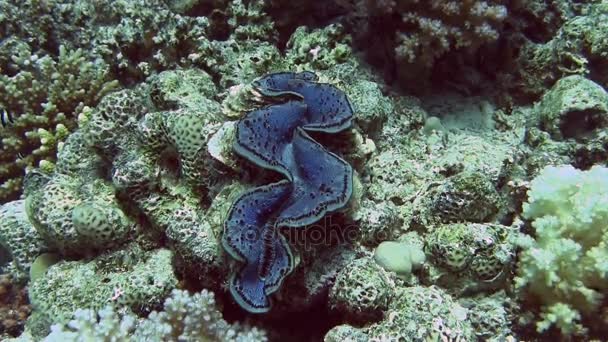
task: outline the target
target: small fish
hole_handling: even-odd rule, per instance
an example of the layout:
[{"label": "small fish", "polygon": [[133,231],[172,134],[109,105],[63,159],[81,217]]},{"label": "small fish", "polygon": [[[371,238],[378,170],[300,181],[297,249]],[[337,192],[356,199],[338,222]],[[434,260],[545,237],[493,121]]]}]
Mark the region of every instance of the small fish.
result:
[{"label": "small fish", "polygon": [[14,124],[14,121],[12,116],[10,112],[9,112],[5,109],[0,109],[0,120],[2,124],[2,126],[6,128],[8,126]]}]

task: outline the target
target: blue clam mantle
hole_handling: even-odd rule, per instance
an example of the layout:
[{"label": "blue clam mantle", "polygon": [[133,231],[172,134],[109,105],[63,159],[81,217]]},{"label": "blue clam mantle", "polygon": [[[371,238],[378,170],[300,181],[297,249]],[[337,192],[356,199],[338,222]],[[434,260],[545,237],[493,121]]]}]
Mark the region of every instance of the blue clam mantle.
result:
[{"label": "blue clam mantle", "polygon": [[231,256],[244,264],[230,280],[230,290],[236,301],[246,310],[257,313],[267,312],[270,308],[269,295],[278,290],[283,280],[295,267],[289,244],[277,229],[281,227],[298,228],[314,223],[327,213],[344,207],[351,197],[353,172],[351,166],[341,158],[327,150],[308,135],[306,131],[319,131],[329,133],[342,131],[351,125],[353,112],[347,97],[342,91],[330,84],[317,83],[317,76],[311,72],[294,73],[284,72],[264,76],[252,84],[263,96],[274,97],[288,95],[296,99],[252,111],[237,123],[234,151],[260,167],[276,171],[284,175],[286,179],[275,183],[255,188],[242,194],[231,207],[225,224],[222,242],[225,249]]}]

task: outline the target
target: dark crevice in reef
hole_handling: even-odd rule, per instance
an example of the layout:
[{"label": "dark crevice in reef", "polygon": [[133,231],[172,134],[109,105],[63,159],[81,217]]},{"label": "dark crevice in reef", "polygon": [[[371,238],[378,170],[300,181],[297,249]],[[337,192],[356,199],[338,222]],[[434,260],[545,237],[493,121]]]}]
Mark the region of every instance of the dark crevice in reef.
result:
[{"label": "dark crevice in reef", "polygon": [[279,40],[277,45],[280,50],[284,49],[290,37],[298,26],[306,26],[310,29],[321,28],[340,20],[340,18],[348,13],[349,9],[333,1],[320,1],[302,2],[295,4],[291,1],[270,1],[266,8],[266,12],[271,16],[275,24],[275,28],[279,34]]},{"label": "dark crevice in reef", "polygon": [[228,16],[223,12],[219,10],[214,10],[209,16],[209,20],[210,24],[209,29],[209,39],[219,41],[224,41],[228,40],[231,34],[231,29],[228,23]]},{"label": "dark crevice in reef", "polygon": [[214,0],[210,1],[200,1],[190,8],[184,13],[186,16],[195,17],[200,17],[202,16],[207,17],[215,10],[219,8],[226,8],[228,1],[224,0]]},{"label": "dark crevice in reef", "polygon": [[[397,30],[397,13],[390,17],[385,17],[373,16],[368,19],[363,18],[347,20],[345,24],[346,29],[350,32],[353,37],[354,48],[364,60],[383,76],[385,82],[390,85],[397,82],[397,66],[393,57],[394,51],[394,34]],[[366,27],[368,30],[362,30],[361,27]]]},{"label": "dark crevice in reef", "polygon": [[325,334],[336,325],[341,323],[341,318],[337,315],[329,313],[327,305],[327,296],[320,300],[318,305],[307,310],[295,313],[291,313],[272,316],[268,315],[257,315],[253,316],[242,309],[237,304],[232,301],[227,301],[224,305],[224,318],[229,322],[246,322],[254,326],[268,329],[270,342],[288,341],[299,342],[322,341]]}]

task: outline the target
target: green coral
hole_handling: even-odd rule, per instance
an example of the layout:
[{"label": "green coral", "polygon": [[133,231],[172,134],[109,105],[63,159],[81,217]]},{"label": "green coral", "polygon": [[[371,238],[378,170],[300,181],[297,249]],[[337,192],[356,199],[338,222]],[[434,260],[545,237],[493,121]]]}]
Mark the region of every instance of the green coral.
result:
[{"label": "green coral", "polygon": [[175,111],[159,113],[162,117],[164,131],[169,142],[176,150],[180,159],[180,165],[182,174],[190,183],[195,184],[199,183],[207,185],[209,166],[205,164],[208,159],[207,150],[207,142],[212,133],[219,129],[219,124],[212,119],[214,112],[203,112],[186,109],[179,109]]},{"label": "green coral", "polygon": [[76,114],[83,106],[97,103],[100,97],[117,86],[117,82],[111,82],[107,65],[88,61],[82,50],[70,50],[61,45],[59,54],[55,57],[33,53],[27,46],[22,46],[12,57],[12,67],[17,71],[12,75],[0,74],[0,106],[8,111],[14,118],[14,124],[5,129],[0,130],[1,147],[0,152],[0,203],[15,198],[21,192],[22,178],[26,170],[40,166],[52,168],[52,165],[44,165],[44,161],[53,163],[58,146],[76,126]]},{"label": "green coral", "polygon": [[46,272],[51,266],[55,264],[61,260],[57,254],[51,253],[43,253],[38,255],[34,261],[31,265],[29,275],[32,282],[43,277]]},{"label": "green coral", "polygon": [[[142,149],[147,150],[156,155],[156,160],[162,163],[162,158],[157,158],[169,149],[174,150],[179,158],[179,165],[182,176],[189,184],[204,190],[209,186],[208,182],[210,165],[207,149],[207,143],[212,134],[218,130],[221,124],[221,109],[219,103],[213,100],[217,91],[209,75],[201,71],[191,69],[178,71],[166,71],[152,78],[152,85],[148,90],[154,104],[160,111],[147,113],[139,123],[135,133],[138,137]],[[135,160],[135,156],[131,156],[129,160]],[[154,157],[150,155],[145,158]]]},{"label": "green coral", "polygon": [[14,275],[17,279],[28,278],[30,267],[38,255],[46,249],[46,244],[40,235],[28,219],[25,210],[25,205],[24,200],[19,200],[0,205],[0,245],[8,251],[13,262],[15,271]]},{"label": "green coral", "polygon": [[543,129],[551,134],[554,139],[573,138],[582,138],[595,130],[600,129],[608,125],[608,93],[597,83],[578,75],[572,75],[560,79],[543,97],[536,109]]},{"label": "green coral", "polygon": [[222,250],[218,241],[218,236],[208,219],[195,204],[175,199],[174,201],[166,203],[168,206],[159,210],[160,213],[167,213],[166,209],[173,207],[169,215],[162,217],[155,215],[149,216],[160,220],[156,222],[166,226],[166,234],[172,246],[180,260],[180,264],[187,265],[190,273],[201,275],[199,283],[208,286],[217,286],[224,278],[226,270],[224,268],[223,259],[221,258]]},{"label": "green coral", "polygon": [[346,34],[344,28],[338,24],[333,24],[320,29],[316,29],[312,30],[303,26],[298,27],[292,35],[287,43],[286,61],[291,65],[297,65],[304,70],[323,70],[328,69],[338,64],[345,63],[352,55],[350,37]]},{"label": "green coral", "polygon": [[434,286],[428,287],[414,286],[399,289],[384,314],[384,320],[362,328],[356,328],[344,325],[335,327],[326,334],[327,341],[338,341],[334,338],[339,336],[346,341],[361,341],[380,340],[403,341],[475,341],[475,333],[467,316],[467,309],[458,304],[449,294]]},{"label": "green coral", "polygon": [[211,76],[202,70],[196,69],[177,69],[179,70],[164,71],[150,78],[150,88],[149,92],[152,101],[157,108],[161,110],[167,110],[186,107],[191,109],[204,111],[218,115],[219,111],[218,104],[213,100],[217,95],[218,91]]},{"label": "green coral", "polygon": [[[80,131],[76,131],[67,138],[64,143],[60,145],[57,155],[57,159],[55,172],[71,176],[77,176],[85,178],[93,178],[102,168],[102,157],[97,154],[92,146],[90,146],[87,137]],[[91,109],[88,107],[87,112]]]},{"label": "green coral", "polygon": [[480,172],[468,172],[464,171],[446,180],[442,186],[438,188],[436,193],[433,197],[431,210],[444,222],[464,221],[479,222],[485,222],[498,212],[498,208],[500,203],[500,198],[496,189],[490,180],[485,175]]},{"label": "green coral", "polygon": [[363,199],[359,209],[352,215],[358,227],[358,235],[357,240],[366,245],[373,245],[381,241],[388,240],[397,236],[396,232],[400,229],[403,222],[400,218],[398,211],[395,205],[389,202],[383,202],[377,203],[367,199]]},{"label": "green coral", "polygon": [[30,300],[36,311],[41,314],[40,319],[44,321],[42,325],[50,323],[67,323],[76,309],[101,309],[109,303],[129,307],[137,311],[146,311],[161,303],[164,299],[177,284],[177,280],[173,272],[172,261],[173,253],[165,248],[150,252],[146,252],[135,246],[131,246],[126,249],[103,255],[91,261],[62,261],[50,267],[44,276],[31,283],[29,289]]},{"label": "green coral", "polygon": [[507,341],[514,336],[511,326],[511,321],[513,318],[513,309],[510,304],[513,298],[508,297],[503,290],[491,295],[481,295],[463,298],[458,302],[468,310],[467,316],[474,330],[478,340],[487,341]]},{"label": "green coral", "polygon": [[90,111],[88,116],[83,116],[80,121],[79,124],[87,140],[88,145],[102,150],[106,152],[114,152],[130,138],[125,133],[133,131],[137,126],[137,120],[143,116],[148,110],[142,100],[142,95],[136,90],[125,89],[120,91],[114,92],[105,96],[94,110]]},{"label": "green coral", "polygon": [[382,126],[394,112],[395,109],[391,99],[383,94],[380,84],[364,79],[357,79],[345,87],[345,92],[352,103],[353,107],[356,108],[355,118],[357,122],[365,132],[373,133],[378,132]]},{"label": "green coral", "polygon": [[132,224],[121,209],[114,196],[114,190],[110,185],[101,180],[86,182],[81,179],[56,173],[49,181],[38,189],[29,194],[26,200],[26,209],[30,220],[49,246],[64,254],[73,255],[91,253],[87,248],[104,248],[125,242],[132,228]]},{"label": "green coral", "polygon": [[534,240],[528,239],[523,242],[524,250],[521,255],[515,284],[523,296],[535,298],[540,302],[540,318],[535,325],[540,333],[554,326],[564,335],[580,335],[585,333],[586,329],[581,323],[582,319],[597,315],[604,297],[604,292],[608,287],[608,225],[608,168],[596,166],[587,171],[577,170],[570,166],[547,167],[531,182],[528,194],[528,202],[523,204],[523,214],[526,219],[531,220],[536,234]]},{"label": "green coral", "polygon": [[608,80],[605,75],[606,67],[602,61],[608,53],[608,46],[605,41],[608,34],[608,7],[604,4],[598,3],[588,7],[586,13],[573,17],[566,21],[551,40],[545,43],[538,43],[528,42],[522,46],[520,54],[516,61],[517,88],[525,93],[537,96],[541,94],[549,87],[553,86],[555,82],[561,78],[571,75],[592,75],[602,86],[608,84]]},{"label": "green coral", "polygon": [[372,158],[368,164],[371,181],[368,190],[372,199],[379,201],[390,201],[397,205],[401,205],[406,202],[408,197],[416,192],[416,186],[410,180],[416,176],[411,168],[407,166],[409,157],[397,149],[389,149],[381,151]]},{"label": "green coral", "polygon": [[515,250],[513,239],[514,235],[508,227],[495,224],[468,224],[452,224],[439,226],[425,236],[425,250],[433,264],[448,272],[437,270],[431,267],[427,269],[425,277],[428,281],[445,287],[457,292],[468,291],[476,291],[503,286],[505,278],[509,275],[509,271],[514,260]]},{"label": "green coral", "polygon": [[218,63],[217,69],[217,73],[222,75],[220,85],[225,88],[236,85],[249,83],[261,75],[277,70],[282,70],[286,68],[279,50],[274,44],[264,41],[246,41],[240,42],[232,41],[223,42],[224,44],[220,51],[222,63]]},{"label": "green coral", "polygon": [[387,307],[392,294],[391,285],[392,281],[386,272],[370,258],[357,259],[346,265],[338,274],[335,282],[330,291],[329,300],[331,307],[348,316],[351,321],[366,321],[378,319]]}]

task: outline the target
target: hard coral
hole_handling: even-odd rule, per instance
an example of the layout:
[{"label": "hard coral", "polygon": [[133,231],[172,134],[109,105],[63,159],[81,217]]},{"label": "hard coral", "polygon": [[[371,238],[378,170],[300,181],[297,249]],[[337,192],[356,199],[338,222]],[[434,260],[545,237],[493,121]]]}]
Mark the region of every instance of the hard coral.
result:
[{"label": "hard coral", "polygon": [[529,239],[523,242],[524,250],[521,255],[515,284],[523,297],[536,300],[541,307],[531,309],[541,314],[535,326],[540,333],[554,327],[564,335],[584,335],[590,327],[593,333],[596,326],[584,327],[580,320],[599,314],[608,284],[608,257],[607,253],[608,243],[608,192],[608,169],[597,165],[586,171],[577,170],[570,166],[547,167],[532,181],[528,195],[528,202],[523,205],[523,216],[531,221],[536,233],[535,240]]},{"label": "hard coral", "polygon": [[30,266],[38,254],[47,248],[45,243],[41,236],[28,219],[25,210],[25,205],[23,200],[19,200],[0,205],[0,244],[9,252],[13,262],[14,270],[13,275],[17,278],[27,278]]},{"label": "hard coral", "polygon": [[[13,61],[16,72],[12,75],[4,74],[0,75],[0,105],[14,117],[14,124],[0,131],[0,184],[0,202],[16,198],[20,193],[25,171],[39,166],[40,161],[54,162],[58,146],[76,126],[76,114],[83,106],[96,104],[100,97],[116,86],[116,82],[110,82],[108,65],[88,61],[82,50],[69,50],[61,46],[57,57],[35,55],[28,48],[13,56]],[[46,168],[53,167],[47,163]]]},{"label": "hard coral", "polygon": [[113,188],[108,184],[100,180],[85,182],[79,178],[56,173],[48,182],[27,196],[26,209],[30,220],[34,225],[36,229],[49,246],[66,255],[73,255],[91,253],[91,249],[82,250],[84,245],[92,248],[105,248],[122,243],[127,239],[133,225],[122,210],[114,197]]},{"label": "hard coral", "polygon": [[156,305],[160,304],[163,300],[177,284],[177,280],[173,270],[172,263],[173,253],[165,248],[150,252],[143,251],[134,244],[125,249],[103,255],[89,262],[77,261],[62,261],[50,267],[46,274],[32,283],[29,288],[29,294],[31,302],[35,309],[41,316],[44,325],[50,323],[67,323],[75,310],[80,308],[101,309],[111,302],[122,307],[128,307],[139,312],[148,312]]},{"label": "hard coral", "polygon": [[553,86],[559,79],[572,75],[591,76],[593,80],[604,86],[608,85],[608,80],[605,75],[606,66],[603,61],[608,51],[607,39],[608,29],[606,23],[608,19],[608,7],[603,3],[598,3],[590,6],[584,14],[572,17],[563,24],[552,39],[545,43],[526,42],[522,47],[514,68],[517,74],[513,87],[527,95],[539,96],[549,87]]},{"label": "hard coral", "polygon": [[499,194],[491,181],[486,178],[487,176],[477,172],[467,172],[465,171],[449,178],[437,190],[432,199],[431,210],[436,215],[444,222],[464,221],[479,222],[483,222],[488,220],[497,213],[500,201]]},{"label": "hard coral", "polygon": [[393,295],[391,285],[394,286],[393,282],[386,271],[371,258],[363,258],[355,260],[344,267],[338,274],[329,294],[329,302],[332,309],[344,314],[349,321],[357,323],[366,322],[377,320],[382,316],[382,312],[386,310],[389,302]]},{"label": "hard coral", "polygon": [[[495,224],[452,224],[440,226],[427,235],[425,249],[433,266],[429,265],[424,269],[424,275],[425,281],[443,286],[456,293],[471,292],[500,288],[508,278],[515,254],[512,238],[512,234],[508,227]],[[433,268],[438,266],[440,270]]]},{"label": "hard coral", "polygon": [[507,10],[502,1],[475,1],[471,0],[463,1],[437,0],[427,1],[394,0],[396,1],[364,1],[370,13],[385,20],[390,21],[392,16],[401,19],[394,23],[396,33],[394,51],[394,57],[401,70],[401,74],[409,79],[414,79],[406,73],[418,74],[422,71],[428,71],[433,65],[436,60],[452,50],[462,49],[473,52],[477,50],[482,44],[497,40],[501,33],[503,21],[507,18]]},{"label": "hard coral", "polygon": [[173,290],[164,303],[164,310],[159,312],[154,311],[147,318],[142,320],[130,313],[122,314],[110,306],[97,310],[80,309],[75,312],[74,317],[68,325],[56,325],[52,327],[52,331],[44,341],[66,341],[97,340],[102,339],[138,341],[172,341],[176,340],[195,341],[262,342],[267,340],[266,333],[255,328],[250,328],[234,324],[230,324],[223,319],[216,303],[214,294],[206,290],[193,294],[180,290]]},{"label": "hard coral", "polygon": [[572,75],[560,79],[543,97],[536,109],[542,128],[558,140],[571,138],[580,139],[590,135],[595,131],[608,125],[608,92],[600,85],[588,79],[578,75]]},{"label": "hard coral", "polygon": [[335,341],[336,335],[340,336],[347,341],[390,340],[415,341],[466,341],[475,340],[475,335],[471,324],[467,319],[467,310],[459,304],[448,294],[435,286],[427,287],[416,286],[399,289],[390,303],[382,321],[370,325],[363,328],[355,328],[347,326],[338,326],[328,332],[326,338],[330,341]]}]

